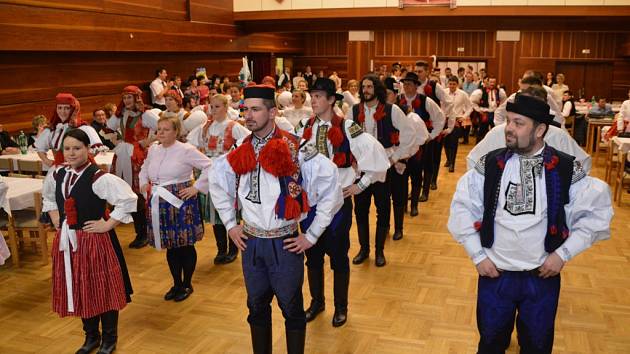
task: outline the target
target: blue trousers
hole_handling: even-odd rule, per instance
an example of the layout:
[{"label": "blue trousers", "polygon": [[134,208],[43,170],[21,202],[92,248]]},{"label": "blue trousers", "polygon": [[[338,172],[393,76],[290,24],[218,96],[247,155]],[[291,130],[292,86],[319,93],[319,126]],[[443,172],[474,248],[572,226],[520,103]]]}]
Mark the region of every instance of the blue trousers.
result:
[{"label": "blue trousers", "polygon": [[[332,270],[346,273],[350,271],[348,253],[350,246],[349,234],[352,223],[352,212],[353,206],[351,197],[347,197],[344,201],[342,208],[335,215],[331,223],[320,237],[315,245],[306,251],[306,255],[307,259],[306,264],[310,269],[323,269],[324,263],[324,254],[330,256],[330,265]],[[307,230],[310,223],[307,224],[303,222],[301,226],[303,233]]]},{"label": "blue trousers", "polygon": [[248,322],[253,325],[261,327],[271,327],[271,303],[275,294],[285,320],[285,326],[287,330],[305,330],[306,322],[303,301],[302,288],[304,276],[304,255],[293,253],[283,249],[283,241],[286,237],[267,239],[251,237],[246,242],[247,248],[242,254],[242,265],[247,294],[247,304],[249,311]]},{"label": "blue trousers", "polygon": [[516,272],[502,271],[499,278],[479,277],[478,284],[477,313],[477,322],[480,335],[480,341],[478,347],[478,354],[485,354],[504,353],[509,346],[515,318],[519,345],[521,349],[520,353],[534,354],[552,353],[554,334],[554,323],[557,309],[560,287],[560,276],[543,279],[533,272]]}]

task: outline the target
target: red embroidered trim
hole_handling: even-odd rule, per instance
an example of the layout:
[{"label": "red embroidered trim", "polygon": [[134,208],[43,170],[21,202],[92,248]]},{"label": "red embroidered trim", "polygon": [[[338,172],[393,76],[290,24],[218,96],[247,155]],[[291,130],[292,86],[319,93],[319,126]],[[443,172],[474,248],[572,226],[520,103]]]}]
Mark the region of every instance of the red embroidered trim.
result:
[{"label": "red embroidered trim", "polygon": [[[376,109],[375,114],[374,112],[373,118],[375,121],[379,121],[384,118],[385,114],[385,105],[379,102]],[[364,103],[360,103],[359,108],[359,113],[357,118],[359,123],[364,123],[365,121],[365,105]]]}]

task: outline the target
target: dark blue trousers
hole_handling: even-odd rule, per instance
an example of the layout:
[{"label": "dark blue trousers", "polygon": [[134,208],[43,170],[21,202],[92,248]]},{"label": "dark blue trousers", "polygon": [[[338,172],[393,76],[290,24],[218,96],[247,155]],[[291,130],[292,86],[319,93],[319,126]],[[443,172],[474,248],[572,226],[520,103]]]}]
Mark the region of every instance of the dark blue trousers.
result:
[{"label": "dark blue trousers", "polygon": [[293,253],[283,249],[283,240],[287,237],[268,239],[251,237],[246,241],[247,247],[242,254],[242,264],[247,294],[247,304],[249,311],[248,322],[252,325],[263,327],[271,327],[271,303],[275,294],[285,320],[285,326],[287,330],[305,330],[306,322],[303,301],[302,288],[304,276],[304,255]]},{"label": "dark blue trousers", "polygon": [[[344,204],[334,217],[331,223],[320,237],[314,246],[305,251],[307,259],[306,264],[310,269],[323,269],[324,261],[324,256],[327,254],[330,258],[330,265],[332,270],[346,273],[350,271],[348,254],[350,243],[349,234],[352,223],[352,212],[353,206],[351,197],[344,199]],[[302,231],[305,232],[310,224],[301,223]]]},{"label": "dark blue trousers", "polygon": [[533,272],[514,272],[502,271],[499,278],[479,277],[478,284],[477,313],[477,322],[480,335],[480,341],[478,347],[478,354],[487,354],[504,353],[509,346],[512,331],[516,319],[516,324],[520,353],[535,354],[552,353],[554,334],[554,323],[557,309],[560,287],[560,276],[543,279]]}]

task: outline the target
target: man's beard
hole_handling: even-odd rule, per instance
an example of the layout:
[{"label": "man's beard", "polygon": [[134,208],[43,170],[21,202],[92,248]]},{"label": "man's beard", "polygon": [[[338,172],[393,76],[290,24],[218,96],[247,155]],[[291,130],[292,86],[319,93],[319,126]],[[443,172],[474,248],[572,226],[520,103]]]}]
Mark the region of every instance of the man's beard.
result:
[{"label": "man's beard", "polygon": [[[520,146],[519,139],[516,135],[508,134],[507,131],[505,135],[506,139],[506,147],[510,150],[517,154],[522,155],[529,154],[534,147],[536,142],[535,130],[531,130],[533,131],[530,133],[527,146]],[[514,138],[514,142],[510,143],[507,139],[508,135]]]},{"label": "man's beard", "polygon": [[366,93],[364,91],[363,95],[365,103],[366,102],[368,102],[374,99],[375,95],[374,94]]}]

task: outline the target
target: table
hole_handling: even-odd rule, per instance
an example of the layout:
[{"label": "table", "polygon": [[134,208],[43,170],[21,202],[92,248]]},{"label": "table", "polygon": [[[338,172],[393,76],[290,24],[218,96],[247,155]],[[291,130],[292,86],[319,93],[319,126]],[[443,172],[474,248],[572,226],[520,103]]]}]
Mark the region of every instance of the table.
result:
[{"label": "table", "polygon": [[[30,151],[26,154],[4,155],[0,155],[0,159],[12,159],[14,171],[18,171],[18,160],[27,161],[40,161],[40,159],[36,152]],[[103,153],[100,153],[95,156],[95,160],[98,165],[105,165],[110,169],[112,162],[114,154],[113,152],[107,152]],[[54,160],[54,157],[51,150],[47,155],[49,159]],[[43,171],[47,171],[49,168],[45,165],[42,166]]]},{"label": "table", "polygon": [[588,126],[587,130],[586,141],[586,149],[587,153],[593,155],[594,152],[596,155],[599,150],[599,137],[601,133],[601,128],[605,126],[612,126],[614,120],[610,118],[590,118],[587,116],[586,118]]},{"label": "table", "polygon": [[11,216],[11,211],[20,210],[34,207],[34,201],[33,194],[42,191],[43,183],[43,179],[26,178],[4,177],[1,179],[8,188],[5,196],[0,201],[0,207],[4,209]]}]

